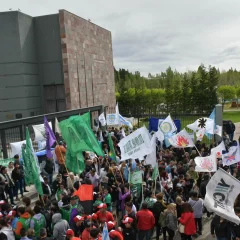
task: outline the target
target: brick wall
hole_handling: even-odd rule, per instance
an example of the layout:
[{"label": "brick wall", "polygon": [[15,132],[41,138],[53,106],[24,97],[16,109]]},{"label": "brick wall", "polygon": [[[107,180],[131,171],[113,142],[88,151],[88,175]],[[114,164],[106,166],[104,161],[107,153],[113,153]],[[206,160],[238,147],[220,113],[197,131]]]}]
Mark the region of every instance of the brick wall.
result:
[{"label": "brick wall", "polygon": [[65,90],[66,100],[66,105],[67,109],[73,109],[87,107],[102,104],[111,107],[115,106],[116,101],[115,94],[115,88],[114,75],[113,60],[112,45],[111,32],[100,27],[90,22],[64,10],[60,10],[59,14],[61,41]]}]

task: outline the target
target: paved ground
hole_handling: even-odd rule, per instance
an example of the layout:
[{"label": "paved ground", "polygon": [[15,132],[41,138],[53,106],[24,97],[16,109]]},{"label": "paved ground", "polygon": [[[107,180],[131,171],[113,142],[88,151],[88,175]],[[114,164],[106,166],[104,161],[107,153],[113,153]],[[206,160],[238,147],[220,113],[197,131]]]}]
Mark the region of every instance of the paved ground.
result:
[{"label": "paved ground", "polygon": [[238,140],[240,135],[240,121],[239,123],[235,123],[235,127],[236,127],[234,135],[234,140]]}]

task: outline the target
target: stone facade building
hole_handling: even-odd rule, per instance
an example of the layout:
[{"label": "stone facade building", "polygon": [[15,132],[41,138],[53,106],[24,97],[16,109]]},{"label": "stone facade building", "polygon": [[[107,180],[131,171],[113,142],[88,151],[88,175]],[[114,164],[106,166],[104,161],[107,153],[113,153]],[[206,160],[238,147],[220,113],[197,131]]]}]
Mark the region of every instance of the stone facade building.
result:
[{"label": "stone facade building", "polygon": [[49,15],[37,17],[32,17],[20,12],[4,12],[0,13],[0,28],[1,32],[0,45],[0,121],[10,120],[16,118],[27,117],[47,113],[94,106],[97,105],[104,105],[109,107],[114,107],[116,102],[115,93],[113,58],[111,32],[88,21],[64,10],[60,10],[58,14]]}]

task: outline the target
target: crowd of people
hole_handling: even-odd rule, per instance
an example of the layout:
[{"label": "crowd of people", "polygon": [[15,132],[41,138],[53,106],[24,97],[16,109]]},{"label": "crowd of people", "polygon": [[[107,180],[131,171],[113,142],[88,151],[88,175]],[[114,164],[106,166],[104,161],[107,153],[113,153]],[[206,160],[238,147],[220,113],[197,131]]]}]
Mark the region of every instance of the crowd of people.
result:
[{"label": "crowd of people", "polygon": [[[101,142],[105,157],[99,157],[89,152],[84,152],[85,169],[80,175],[69,172],[65,164],[66,145],[63,138],[59,140],[59,144],[55,147],[58,169],[55,175],[56,165],[52,159],[45,159],[40,165],[43,178],[42,187],[44,195],[32,205],[30,198],[24,196],[25,185],[24,180],[24,169],[19,157],[15,155],[15,161],[9,163],[8,167],[1,166],[0,173],[0,240],[27,240],[32,239],[51,240],[73,240],[106,239],[104,232],[105,225],[110,239],[125,240],[143,239],[150,240],[153,236],[158,240],[162,236],[164,240],[182,239],[186,240],[199,237],[203,232],[203,216],[211,220],[211,234],[218,240],[240,240],[240,226],[232,223],[221,217],[207,211],[203,201],[206,194],[206,187],[213,173],[203,173],[195,171],[194,157],[199,153],[193,148],[179,149],[163,145],[159,142],[156,143],[157,152],[156,159],[158,165],[159,177],[153,181],[153,167],[146,164],[145,159],[132,159],[125,161],[121,161],[121,153],[117,143],[124,137],[121,129],[109,128],[108,131],[111,135],[117,157],[116,162],[111,158],[108,143],[107,134],[103,134],[104,142]],[[74,194],[82,184],[93,185],[93,200],[91,204],[91,211],[84,209],[78,196]],[[132,185],[126,173],[126,167],[130,173],[141,170],[142,184]],[[209,147],[205,144],[198,141],[195,146],[202,156],[210,155],[211,149],[218,143],[211,143]],[[237,165],[223,168],[235,177],[239,179],[239,169]],[[240,196],[235,203],[235,212],[240,218]],[[13,199],[19,200],[18,195],[20,191],[23,204],[16,206]],[[218,167],[222,167],[220,158],[218,160]]]}]

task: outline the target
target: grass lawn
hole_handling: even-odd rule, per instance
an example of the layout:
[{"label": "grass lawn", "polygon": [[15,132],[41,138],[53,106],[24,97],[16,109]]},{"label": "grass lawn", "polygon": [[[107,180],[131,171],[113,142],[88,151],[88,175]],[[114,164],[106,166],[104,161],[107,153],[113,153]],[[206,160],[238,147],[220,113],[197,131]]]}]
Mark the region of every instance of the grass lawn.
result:
[{"label": "grass lawn", "polygon": [[230,120],[235,123],[238,122],[240,122],[240,110],[238,111],[228,111],[223,113],[223,120]]}]

